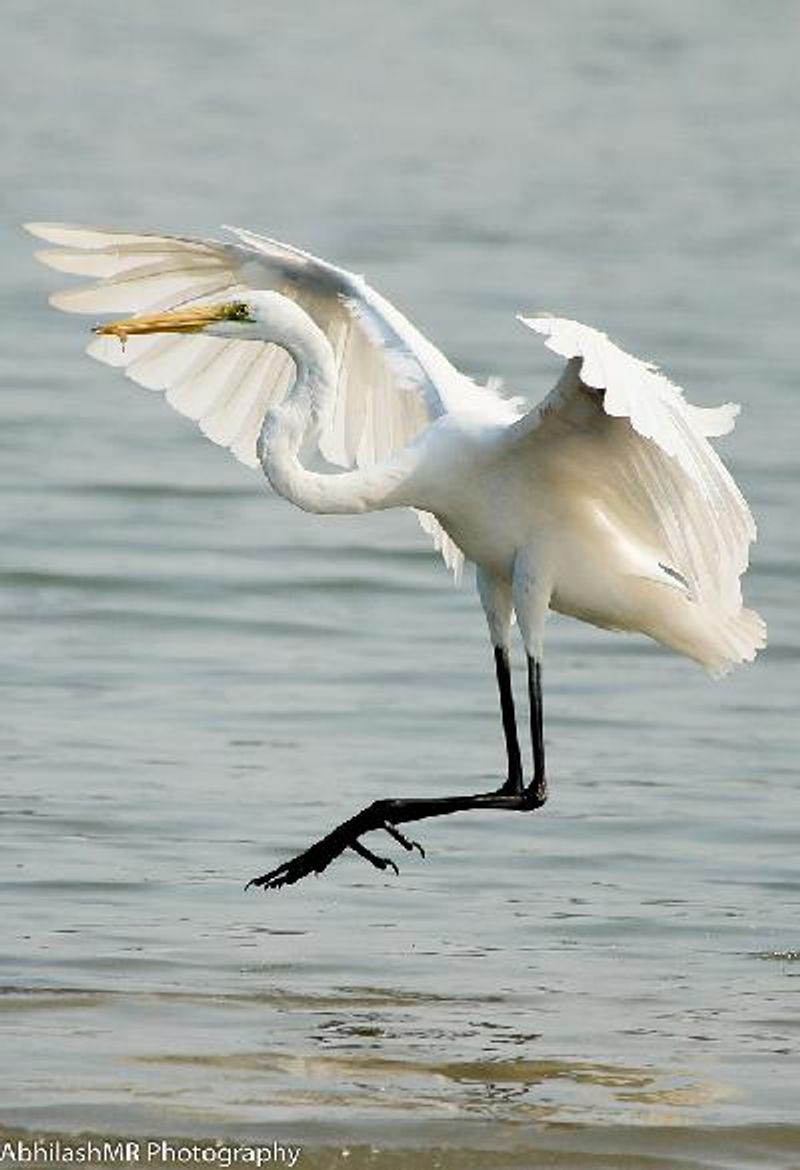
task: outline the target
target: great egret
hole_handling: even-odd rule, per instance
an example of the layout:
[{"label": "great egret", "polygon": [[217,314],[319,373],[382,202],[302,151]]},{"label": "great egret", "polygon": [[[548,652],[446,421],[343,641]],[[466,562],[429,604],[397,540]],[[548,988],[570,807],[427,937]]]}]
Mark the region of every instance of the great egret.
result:
[{"label": "great egret", "polygon": [[[765,643],[765,624],[756,612],[743,608],[740,584],[756,529],[748,505],[707,439],[730,431],[739,407],[697,408],[654,367],[625,353],[598,330],[550,315],[519,318],[567,362],[554,389],[531,411],[462,375],[405,317],[358,276],[288,245],[234,228],[235,243],[40,223],[27,229],[60,248],[37,253],[43,263],[65,272],[93,276],[97,282],[54,294],[52,304],[66,311],[130,315],[96,327],[88,352],[144,386],[165,391],[168,402],[248,466],[262,467],[274,490],[299,507],[316,513],[357,513],[395,507],[412,507],[456,576],[465,558],[473,562],[492,643],[507,757],[507,780],[494,792],[449,797],[377,800],[297,856],[248,884],[274,889],[324,869],[348,847],[381,869],[397,867],[362,844],[361,835],[382,828],[407,849],[414,847],[397,826],[466,809],[533,810],[547,800],[541,680],[543,625],[548,607],[609,630],[638,631],[698,662],[715,675],[752,658]],[[512,613],[516,615],[527,656],[533,776],[525,783],[508,662]],[[352,469],[338,474],[314,473],[301,462],[301,448],[313,440],[328,462]]]}]

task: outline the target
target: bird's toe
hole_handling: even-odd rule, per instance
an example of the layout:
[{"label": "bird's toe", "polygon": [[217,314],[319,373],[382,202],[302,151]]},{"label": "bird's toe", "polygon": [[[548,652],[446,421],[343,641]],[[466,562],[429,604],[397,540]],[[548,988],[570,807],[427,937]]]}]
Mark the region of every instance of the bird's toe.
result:
[{"label": "bird's toe", "polygon": [[418,842],[407,837],[395,826],[388,821],[384,821],[382,828],[408,851],[417,850],[423,859],[426,855],[423,846]]},{"label": "bird's toe", "polygon": [[394,870],[395,874],[399,876],[399,869],[394,861],[376,854],[357,839],[355,839],[349,843],[349,847],[360,856],[367,860],[376,868],[383,870],[390,868]]}]

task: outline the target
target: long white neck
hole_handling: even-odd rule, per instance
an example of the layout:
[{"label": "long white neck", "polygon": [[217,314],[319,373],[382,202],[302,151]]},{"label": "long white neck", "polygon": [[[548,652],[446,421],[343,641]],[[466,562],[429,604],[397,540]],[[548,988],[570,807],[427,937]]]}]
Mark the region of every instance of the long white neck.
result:
[{"label": "long white neck", "polygon": [[405,477],[405,469],[397,462],[380,464],[372,468],[338,474],[320,474],[307,470],[300,461],[299,454],[306,438],[313,437],[326,422],[334,407],[338,376],[333,350],[327,338],[308,315],[293,302],[285,301],[287,311],[278,323],[270,323],[268,339],[286,350],[294,362],[296,373],[295,381],[282,404],[269,410],[264,419],[257,445],[258,458],[271,485],[279,494],[306,511],[317,513],[358,513],[396,506],[405,502],[396,492]]}]

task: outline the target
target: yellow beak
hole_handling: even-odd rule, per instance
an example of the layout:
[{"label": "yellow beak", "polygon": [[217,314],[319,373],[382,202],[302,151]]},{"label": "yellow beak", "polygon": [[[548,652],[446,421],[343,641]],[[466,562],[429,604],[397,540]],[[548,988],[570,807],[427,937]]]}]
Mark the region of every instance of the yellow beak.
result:
[{"label": "yellow beak", "polygon": [[124,342],[128,336],[139,334],[161,333],[188,333],[200,331],[207,325],[224,320],[240,318],[242,306],[233,301],[165,311],[160,313],[141,315],[109,322],[105,324],[94,326],[92,331],[99,335],[113,335],[118,337]]}]

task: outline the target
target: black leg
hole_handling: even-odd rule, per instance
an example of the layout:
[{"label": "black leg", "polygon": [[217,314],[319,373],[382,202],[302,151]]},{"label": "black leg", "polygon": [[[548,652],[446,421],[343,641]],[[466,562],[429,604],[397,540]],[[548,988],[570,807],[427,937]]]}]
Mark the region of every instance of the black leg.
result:
[{"label": "black leg", "polygon": [[530,713],[530,724],[534,771],[533,778],[526,791],[533,807],[539,807],[545,803],[547,798],[547,788],[543,731],[543,708],[541,678],[541,663],[528,655],[528,682]]},{"label": "black leg", "polygon": [[508,759],[509,776],[503,787],[493,792],[437,798],[395,798],[376,801],[339,825],[305,851],[271,871],[251,880],[246,888],[254,886],[273,890],[294,883],[313,873],[322,873],[334,859],[349,848],[381,870],[390,868],[397,872],[395,863],[374,853],[360,842],[360,836],[375,830],[385,831],[407,850],[417,849],[424,856],[422,847],[405,837],[397,825],[469,810],[489,809],[528,811],[541,807],[547,799],[543,734],[543,720],[540,663],[528,657],[528,676],[534,771],[532,782],[525,788],[518,740],[507,651],[495,647],[495,661]]},{"label": "black leg", "polygon": [[503,791],[519,793],[523,791],[524,779],[520,749],[518,739],[508,651],[505,647],[494,647],[494,654],[497,682],[500,698],[502,720],[507,754],[508,768],[507,782],[503,787]]}]

